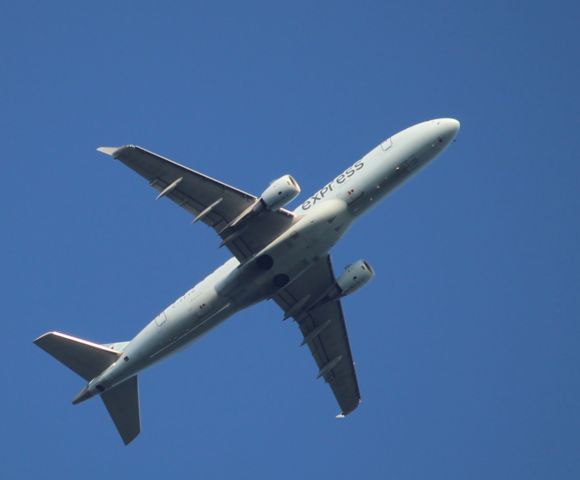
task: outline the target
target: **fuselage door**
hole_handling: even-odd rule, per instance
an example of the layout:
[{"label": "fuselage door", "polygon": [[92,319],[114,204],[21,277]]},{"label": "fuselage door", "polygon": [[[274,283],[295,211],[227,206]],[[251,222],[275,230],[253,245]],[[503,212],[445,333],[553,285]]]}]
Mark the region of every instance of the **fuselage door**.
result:
[{"label": "fuselage door", "polygon": [[392,146],[392,141],[390,136],[388,139],[384,141],[381,145],[381,149],[384,151],[385,151],[389,150]]},{"label": "fuselage door", "polygon": [[162,326],[166,321],[167,320],[165,312],[161,312],[155,319],[155,322],[157,326]]}]

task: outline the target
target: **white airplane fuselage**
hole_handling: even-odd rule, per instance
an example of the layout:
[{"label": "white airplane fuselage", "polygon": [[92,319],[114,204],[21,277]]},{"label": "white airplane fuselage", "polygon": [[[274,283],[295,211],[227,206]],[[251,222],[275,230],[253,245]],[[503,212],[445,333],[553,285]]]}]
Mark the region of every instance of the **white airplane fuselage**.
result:
[{"label": "white airplane fuselage", "polygon": [[322,188],[293,211],[296,219],[290,228],[272,242],[254,257],[265,259],[270,262],[267,269],[258,267],[258,262],[249,260],[241,264],[235,257],[230,259],[159,314],[127,344],[118,360],[89,383],[80,401],[108,390],[188,344],[219,324],[238,311],[262,300],[272,297],[277,290],[298,279],[304,271],[332,248],[357,218],[439,154],[453,140],[459,129],[459,121],[444,118],[427,121],[408,128],[387,139]]}]

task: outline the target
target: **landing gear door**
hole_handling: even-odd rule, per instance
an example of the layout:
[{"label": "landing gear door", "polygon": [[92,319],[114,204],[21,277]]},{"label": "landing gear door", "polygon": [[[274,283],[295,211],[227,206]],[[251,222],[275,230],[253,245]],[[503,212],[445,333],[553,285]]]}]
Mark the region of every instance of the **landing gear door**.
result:
[{"label": "landing gear door", "polygon": [[353,189],[348,192],[347,202],[348,208],[352,213],[356,213],[364,206],[365,202],[365,192],[360,190]]}]

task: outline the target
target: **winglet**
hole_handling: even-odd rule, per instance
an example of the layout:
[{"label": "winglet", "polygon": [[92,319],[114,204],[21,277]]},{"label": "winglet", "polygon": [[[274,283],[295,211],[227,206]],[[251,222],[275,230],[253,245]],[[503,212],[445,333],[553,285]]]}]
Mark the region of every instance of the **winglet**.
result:
[{"label": "winglet", "polygon": [[98,151],[107,155],[114,156],[114,153],[122,147],[110,147],[100,146],[102,147],[98,147],[97,150]]}]

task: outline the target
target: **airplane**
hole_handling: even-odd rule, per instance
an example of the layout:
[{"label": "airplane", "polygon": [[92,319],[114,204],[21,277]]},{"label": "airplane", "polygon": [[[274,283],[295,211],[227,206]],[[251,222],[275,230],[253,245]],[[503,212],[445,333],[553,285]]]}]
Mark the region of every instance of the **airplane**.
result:
[{"label": "airplane", "polygon": [[367,260],[354,261],[336,278],[328,252],[359,217],[437,156],[455,139],[461,124],[453,118],[439,118],[414,125],[388,138],[291,211],[283,208],[302,191],[292,175],[285,175],[272,182],[258,198],[137,146],[99,147],[98,151],[114,157],[146,179],[159,193],[157,199],[167,197],[191,214],[193,223],[201,221],[214,229],[233,256],[154,318],[131,341],[108,344],[99,344],[58,332],[48,332],[33,342],[86,380],[86,384],[71,403],[77,404],[95,396],[101,397],[125,445],[134,440],[141,430],[137,374],[189,344],[237,312],[261,301],[271,299],[282,308],[284,319],[293,317],[303,334],[302,345],[307,345],[318,366],[318,378],[323,378],[329,384],[341,410],[337,417],[343,417],[357,408],[361,398],[340,299],[363,287],[375,274]]}]

